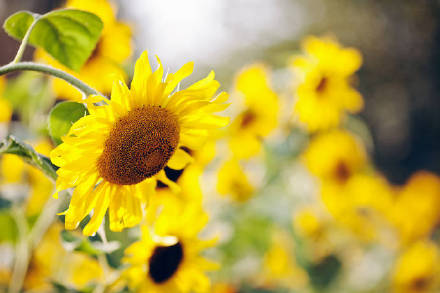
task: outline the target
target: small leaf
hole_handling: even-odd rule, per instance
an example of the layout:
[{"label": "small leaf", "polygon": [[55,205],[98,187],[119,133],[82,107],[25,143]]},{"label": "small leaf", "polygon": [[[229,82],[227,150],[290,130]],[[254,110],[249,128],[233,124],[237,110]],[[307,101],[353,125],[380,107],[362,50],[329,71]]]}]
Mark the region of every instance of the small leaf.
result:
[{"label": "small leaf", "polygon": [[35,16],[31,13],[26,11],[20,11],[16,13],[7,18],[4,24],[4,28],[5,30],[9,35],[21,40],[23,39],[28,29],[34,20]]},{"label": "small leaf", "polygon": [[29,38],[29,43],[37,47],[43,48],[54,58],[64,65],[76,71],[78,71],[87,60],[94,49],[99,39],[103,26],[103,24],[99,17],[89,12],[72,9],[62,9],[50,12],[42,16],[37,15],[27,11],[21,11],[14,14],[7,19],[4,24],[5,31],[11,36],[17,39],[22,40],[25,34],[36,17],[40,17],[39,18],[32,31]]},{"label": "small leaf", "polygon": [[86,108],[83,104],[75,102],[63,102],[56,105],[51,111],[49,115],[49,132],[53,140],[57,145],[62,143],[61,137],[67,134],[72,124],[88,113]]}]

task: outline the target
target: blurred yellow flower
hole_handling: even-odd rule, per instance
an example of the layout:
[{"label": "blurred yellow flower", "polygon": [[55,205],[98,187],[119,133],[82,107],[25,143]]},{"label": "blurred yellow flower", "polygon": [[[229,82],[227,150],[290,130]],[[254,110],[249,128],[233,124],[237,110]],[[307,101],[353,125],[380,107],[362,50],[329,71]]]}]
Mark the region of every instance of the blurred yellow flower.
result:
[{"label": "blurred yellow flower", "polygon": [[217,190],[220,194],[229,196],[233,199],[237,201],[242,202],[247,200],[251,197],[254,192],[254,187],[249,180],[238,160],[234,159],[230,159],[221,166],[218,171],[217,186]]},{"label": "blurred yellow flower", "polygon": [[293,226],[296,232],[297,231],[306,238],[308,238],[315,242],[318,242],[324,238],[326,229],[325,225],[311,206],[306,208],[304,208],[294,215],[293,220]]},{"label": "blurred yellow flower", "polygon": [[[30,193],[26,205],[26,213],[29,217],[37,214],[42,211],[45,204],[53,192],[54,188],[54,183],[41,171],[32,166],[26,165],[27,169],[29,182],[30,186]],[[52,144],[47,140],[42,140],[35,145],[35,150],[41,154],[49,156],[50,152],[53,148]]]},{"label": "blurred yellow flower", "polygon": [[278,124],[279,102],[277,94],[271,88],[268,69],[263,64],[254,64],[242,70],[236,78],[236,82],[235,86],[238,93],[243,96],[245,105],[243,110],[234,120],[231,124],[229,130],[230,134],[229,141],[229,145],[234,155],[238,158],[248,158],[257,155],[261,149],[261,141],[271,133],[276,128]]},{"label": "blurred yellow flower", "polygon": [[[92,87],[105,94],[110,94],[115,77],[118,78],[126,79],[126,74],[120,65],[132,55],[131,32],[131,28],[126,24],[116,20],[116,11],[107,0],[96,0],[92,1],[86,0],[68,0],[65,7],[88,11],[96,14],[102,19],[104,26],[101,36],[94,51],[79,72],[74,72],[62,65],[41,49],[37,49],[35,55],[35,59],[48,63],[48,64],[61,69],[79,78]],[[53,88],[57,96],[61,98],[78,101],[82,99],[82,97],[78,90],[63,80],[59,79],[53,79]]]},{"label": "blurred yellow flower", "polygon": [[398,293],[411,293],[434,292],[439,292],[439,261],[440,261],[438,249],[434,243],[422,241],[415,243],[406,249],[398,259],[395,266],[393,274],[393,292]]},{"label": "blurred yellow flower", "polygon": [[402,189],[398,190],[389,213],[390,220],[396,227],[403,244],[409,243],[415,240],[425,238],[430,236],[434,229],[440,222],[440,179],[437,175],[424,171],[420,171],[413,175]]},{"label": "blurred yellow flower", "polygon": [[366,152],[360,140],[347,131],[341,130],[334,130],[327,133],[319,134],[313,138],[303,155],[303,161],[311,173],[323,180],[329,180],[335,183],[344,184],[349,180],[351,176],[365,167],[367,160]]},{"label": "blurred yellow flower", "polygon": [[[90,114],[82,118],[73,124],[69,132],[63,139],[63,143],[51,152],[51,161],[58,166],[57,192],[75,186],[65,220],[66,229],[75,229],[81,220],[94,210],[93,216],[82,232],[86,235],[93,235],[101,224],[105,213],[109,208],[110,230],[117,231],[136,225],[142,220],[142,206],[153,193],[157,181],[167,184],[170,182],[164,170],[165,166],[177,170],[182,169],[193,159],[183,148],[197,149],[202,146],[211,130],[225,126],[228,122],[227,118],[212,114],[223,110],[229,105],[224,103],[229,98],[225,92],[213,97],[219,86],[212,71],[206,78],[195,83],[186,89],[175,91],[178,84],[193,72],[193,63],[188,63],[175,73],[168,73],[165,80],[163,65],[152,73],[147,52],[144,52],[136,63],[131,89],[128,89],[123,81],[115,81],[112,93],[112,100],[106,100],[98,96],[92,96],[86,100]],[[94,105],[99,102],[105,102],[105,105]]]},{"label": "blurred yellow flower", "polygon": [[69,270],[68,277],[68,282],[74,285],[75,288],[83,288],[89,285],[93,282],[102,282],[104,277],[104,272],[98,261],[94,258],[92,258],[82,253],[73,253],[69,255],[69,264],[67,269]]},{"label": "blurred yellow flower", "polygon": [[239,293],[238,289],[232,285],[231,284],[223,283],[217,283],[215,284],[214,284],[212,289],[212,293]]},{"label": "blurred yellow flower", "polygon": [[34,292],[52,292],[53,289],[50,280],[63,283],[67,283],[75,288],[81,289],[92,282],[96,282],[103,276],[103,272],[96,259],[90,257],[82,253],[73,252],[69,252],[65,250],[61,242],[60,234],[62,227],[58,222],[51,226],[33,252],[31,258],[24,283],[24,289]]},{"label": "blurred yellow flower", "polygon": [[204,249],[213,245],[215,241],[200,240],[197,235],[206,224],[208,217],[197,205],[175,206],[167,205],[158,218],[152,230],[146,224],[142,228],[142,240],[134,243],[126,249],[124,262],[130,265],[124,275],[127,279],[129,286],[138,292],[161,293],[173,292],[177,293],[196,292],[210,292],[210,282],[204,271],[216,269],[217,265],[199,255]]},{"label": "blurred yellow flower", "polygon": [[23,178],[25,168],[25,164],[21,158],[15,155],[11,154],[4,154],[0,157],[1,169],[0,178],[2,184],[13,183],[20,183]]},{"label": "blurred yellow flower", "polygon": [[263,257],[263,269],[264,273],[262,277],[265,286],[268,287],[296,289],[296,290],[304,288],[308,282],[308,277],[306,272],[297,265],[293,253],[294,248],[287,234],[281,231],[275,230],[272,236],[272,242],[270,247]]},{"label": "blurred yellow flower", "polygon": [[349,230],[363,241],[369,241],[376,240],[382,229],[386,229],[386,213],[391,207],[392,192],[387,182],[381,176],[365,174],[355,174],[343,185],[329,181],[323,182],[321,188],[321,198],[326,208],[341,227]]},{"label": "blurred yellow flower", "polygon": [[9,122],[12,116],[13,109],[11,103],[3,97],[3,93],[6,86],[6,80],[4,76],[0,76],[0,123],[2,123]]},{"label": "blurred yellow flower", "polygon": [[305,38],[302,45],[306,54],[295,57],[292,62],[292,67],[296,75],[298,85],[295,90],[296,101],[294,107],[294,113],[300,122],[305,125],[308,130],[312,132],[326,129],[339,125],[344,116],[346,111],[353,113],[360,111],[363,106],[363,100],[361,95],[351,86],[350,81],[351,76],[359,69],[362,63],[362,58],[360,52],[352,48],[344,48],[332,38],[319,38],[312,36]]}]

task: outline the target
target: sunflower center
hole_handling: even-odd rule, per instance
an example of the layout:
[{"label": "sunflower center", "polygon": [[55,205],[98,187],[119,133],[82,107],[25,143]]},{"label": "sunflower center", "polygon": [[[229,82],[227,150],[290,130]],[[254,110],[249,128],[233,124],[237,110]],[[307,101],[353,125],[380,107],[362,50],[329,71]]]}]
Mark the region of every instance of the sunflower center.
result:
[{"label": "sunflower center", "polygon": [[250,110],[248,110],[244,112],[242,118],[241,123],[240,125],[242,129],[246,128],[249,126],[257,119],[257,115],[252,111]]},{"label": "sunflower center", "polygon": [[184,256],[183,252],[183,248],[182,243],[178,242],[171,246],[157,246],[154,250],[152,255],[149,260],[149,269],[148,273],[150,278],[156,283],[159,284],[164,282],[171,278],[174,275],[182,261]]},{"label": "sunflower center", "polygon": [[321,93],[325,91],[328,85],[328,78],[324,76],[320,79],[320,80],[317,86],[316,87],[316,91],[319,93]]},{"label": "sunflower center", "polygon": [[103,152],[97,163],[98,170],[101,176],[106,180],[112,183],[122,185],[127,185],[136,184],[156,174],[165,167],[167,163],[173,154],[179,142],[179,133],[180,129],[178,124],[177,117],[165,109],[158,106],[147,106],[132,110],[125,116],[119,119],[114,125],[105,143]]},{"label": "sunflower center", "polygon": [[411,284],[411,288],[416,291],[424,291],[429,288],[430,283],[430,279],[427,277],[420,277],[415,279],[414,279],[412,283]]},{"label": "sunflower center", "polygon": [[341,160],[338,163],[336,166],[335,171],[335,175],[337,179],[341,182],[344,182],[348,180],[351,175],[351,172],[349,168],[345,162]]}]

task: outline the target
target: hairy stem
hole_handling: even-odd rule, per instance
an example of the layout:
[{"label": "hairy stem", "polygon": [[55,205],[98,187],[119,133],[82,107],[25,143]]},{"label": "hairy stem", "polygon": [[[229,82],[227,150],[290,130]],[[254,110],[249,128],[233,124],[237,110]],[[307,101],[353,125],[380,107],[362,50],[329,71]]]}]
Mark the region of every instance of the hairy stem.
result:
[{"label": "hairy stem", "polygon": [[86,84],[82,81],[70,74],[54,67],[42,64],[31,62],[19,62],[17,63],[11,63],[0,67],[0,75],[18,71],[35,71],[45,73],[52,76],[57,77],[66,81],[75,87],[80,91],[86,96],[93,95],[100,95],[106,97],[100,93]]}]

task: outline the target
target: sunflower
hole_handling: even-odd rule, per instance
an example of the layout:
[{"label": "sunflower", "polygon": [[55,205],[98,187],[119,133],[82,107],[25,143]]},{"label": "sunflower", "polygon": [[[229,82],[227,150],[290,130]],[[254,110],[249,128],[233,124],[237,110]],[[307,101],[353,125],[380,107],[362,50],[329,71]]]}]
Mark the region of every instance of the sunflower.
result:
[{"label": "sunflower", "polygon": [[327,209],[339,224],[353,232],[363,240],[369,241],[375,238],[377,230],[391,205],[391,192],[387,182],[380,175],[368,170],[368,160],[365,148],[359,140],[349,132],[341,130],[333,130],[326,133],[319,134],[312,139],[303,156],[303,160],[311,173],[319,178],[321,198]]},{"label": "sunflower", "polygon": [[103,275],[103,271],[96,259],[81,252],[74,252],[65,250],[61,241],[60,234],[62,230],[62,225],[58,222],[56,222],[49,227],[42,239],[32,252],[27,272],[25,277],[24,284],[25,289],[34,292],[52,292],[54,288],[52,286],[51,281],[67,284],[75,288],[82,289],[91,284],[102,280]]},{"label": "sunflower", "polygon": [[426,241],[420,241],[413,244],[404,251],[397,260],[393,274],[393,292],[400,293],[419,293],[436,292],[440,289],[439,276],[440,269],[439,265],[440,257],[438,249],[434,243]]},{"label": "sunflower", "polygon": [[255,189],[248,177],[244,171],[238,160],[234,159],[230,159],[222,164],[218,171],[217,180],[217,188],[218,192],[222,195],[228,195],[234,200],[238,202],[243,202],[248,200],[254,193]]},{"label": "sunflower", "polygon": [[342,48],[340,44],[330,38],[307,37],[303,43],[303,48],[306,54],[293,58],[292,67],[298,79],[298,84],[295,90],[296,100],[294,107],[294,112],[299,121],[306,126],[307,129],[312,132],[325,129],[339,125],[346,112],[356,113],[362,109],[363,105],[363,100],[361,95],[351,86],[350,81],[351,77],[360,67],[362,63],[362,58],[359,52],[352,48]]},{"label": "sunflower", "polygon": [[400,237],[402,244],[407,244],[411,242],[431,236],[434,231],[438,226],[440,222],[440,177],[432,173],[425,171],[419,171],[410,178],[403,188],[397,191],[389,211],[389,216],[390,220],[395,227]]},{"label": "sunflower", "polygon": [[[79,72],[75,72],[65,67],[41,49],[37,49],[35,55],[35,59],[47,63],[52,66],[63,70],[79,78],[97,90],[106,94],[111,92],[114,76],[126,78],[126,74],[120,65],[129,58],[132,52],[131,37],[131,28],[126,24],[116,20],[116,11],[107,0],[96,0],[92,1],[86,0],[69,0],[66,4],[65,8],[70,8],[83,10],[94,13],[100,17],[103,22],[104,26],[101,36],[94,50]],[[61,98],[77,101],[81,100],[82,97],[78,90],[63,80],[59,79],[53,79],[53,88],[56,95]]]},{"label": "sunflower", "polygon": [[292,290],[300,290],[305,288],[309,281],[306,272],[298,265],[293,253],[294,249],[292,241],[287,233],[276,228],[273,233],[270,247],[263,257],[263,272],[261,278],[263,281],[264,287],[271,288],[288,288]]},{"label": "sunflower", "polygon": [[240,114],[236,117],[229,128],[229,146],[234,155],[238,158],[249,158],[258,154],[261,149],[262,139],[266,137],[275,129],[278,124],[279,102],[277,94],[272,90],[270,82],[268,69],[263,64],[254,64],[242,70],[237,77],[235,86],[238,94],[244,99],[244,107]]},{"label": "sunflower", "polygon": [[172,292],[178,293],[189,292],[209,292],[210,282],[204,271],[216,269],[216,264],[200,256],[202,250],[214,244],[215,240],[200,240],[197,235],[206,224],[208,218],[198,205],[167,205],[159,216],[152,229],[144,224],[142,228],[142,239],[126,248],[124,262],[130,265],[125,273],[129,286],[139,292],[159,293]]},{"label": "sunflower", "polygon": [[303,161],[311,173],[321,179],[331,181],[343,185],[349,180],[351,176],[365,168],[367,160],[366,152],[362,143],[357,138],[347,131],[341,130],[334,130],[327,133],[319,134],[313,138],[303,155]]},{"label": "sunflower", "polygon": [[[115,81],[110,100],[104,101],[104,97],[92,96],[86,100],[90,115],[83,117],[73,124],[69,132],[63,139],[63,143],[51,152],[51,159],[54,164],[60,167],[56,184],[58,191],[75,187],[69,207],[65,214],[66,229],[75,229],[81,220],[93,210],[93,216],[83,231],[85,235],[91,235],[97,231],[109,207],[110,229],[116,231],[138,224],[142,217],[142,204],[154,191],[157,180],[165,183],[169,182],[164,170],[166,166],[172,169],[181,169],[192,159],[182,147],[196,149],[202,145],[210,130],[225,126],[228,122],[228,118],[217,116],[212,113],[224,110],[228,105],[224,103],[228,97],[224,92],[213,98],[219,86],[212,71],[207,77],[184,90],[174,91],[181,80],[192,73],[194,63],[188,63],[174,74],[169,74],[163,80],[163,68],[159,59],[159,68],[153,73],[150,67],[147,52],[144,52],[136,63],[133,81],[129,90],[123,81]],[[99,102],[106,105],[94,105]]]}]

